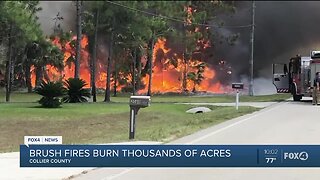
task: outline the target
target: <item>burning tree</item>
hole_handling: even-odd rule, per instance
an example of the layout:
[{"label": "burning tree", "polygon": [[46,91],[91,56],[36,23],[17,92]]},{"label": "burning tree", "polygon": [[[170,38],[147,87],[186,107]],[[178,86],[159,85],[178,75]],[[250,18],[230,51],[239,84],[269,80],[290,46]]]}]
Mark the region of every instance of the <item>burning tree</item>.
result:
[{"label": "burning tree", "polygon": [[[31,63],[31,73],[32,71],[34,75],[35,73],[34,82],[34,86],[40,86],[41,83],[43,79],[50,81],[50,78],[48,74],[52,68],[57,68],[61,72],[64,66],[63,63],[63,54],[61,50],[50,41],[48,40],[43,40],[41,41],[32,43],[31,46],[27,46],[27,51],[29,56],[27,58],[28,60],[25,65],[28,70]],[[27,78],[27,82],[29,83],[30,82],[29,78],[31,77],[28,73]]]},{"label": "burning tree", "polygon": [[148,68],[148,76],[149,74],[148,81],[148,88],[147,95],[150,96],[152,91],[152,76],[153,68],[153,63],[155,56],[154,57],[155,44],[157,40],[158,39],[173,31],[173,29],[169,27],[169,24],[161,18],[152,16],[154,17],[152,17],[147,19],[148,28],[149,32],[148,45],[147,49],[148,49],[147,57],[147,61],[146,68]]},{"label": "burning tree", "polygon": [[[95,8],[99,8],[102,15],[98,18],[101,25],[98,31],[105,33],[109,37],[107,41],[108,51],[107,72],[105,101],[110,101],[110,85],[112,62],[114,68],[113,79],[114,89],[117,89],[117,83],[124,79],[130,80],[133,94],[134,92],[141,87],[141,79],[148,71],[149,77],[149,92],[151,92],[152,70],[152,57],[153,47],[158,37],[165,35],[166,31],[170,29],[166,21],[162,18],[141,16],[141,14],[135,11],[129,11],[121,7],[107,3],[100,3],[100,6],[94,6]],[[159,8],[159,4],[152,2],[121,2],[121,4],[132,8],[154,9]],[[128,69],[119,67],[128,64],[118,64],[118,60],[114,59],[114,57],[122,57],[114,53],[121,53],[127,57],[127,60],[132,59],[130,65],[129,73],[127,78],[123,78],[120,74],[128,74],[125,72],[116,72],[120,69],[125,71]],[[142,63],[143,59],[148,59],[147,63]]]},{"label": "burning tree", "polygon": [[[182,73],[182,91],[190,91],[190,85],[188,85],[188,81],[193,81],[194,85],[191,91],[196,91],[196,85],[200,85],[203,79],[204,79],[203,75],[206,64],[201,62],[203,61],[202,57],[197,56],[198,54],[202,54],[205,49],[210,47],[211,45],[209,38],[210,34],[210,30],[209,26],[206,26],[209,13],[199,5],[195,2],[187,2],[184,7],[184,22],[182,30],[180,36],[183,40],[182,48],[183,46],[182,55],[183,70]],[[211,5],[208,2],[207,5]]]},{"label": "burning tree", "polygon": [[206,66],[205,63],[201,62],[196,65],[195,66],[197,70],[196,72],[190,72],[187,74],[187,78],[192,81],[193,81],[193,88],[192,92],[195,92],[196,90],[196,85],[200,85],[204,78],[205,66]]},{"label": "burning tree", "polygon": [[153,89],[163,92],[170,91],[182,91],[186,92],[191,91],[195,91],[197,85],[199,90],[202,90],[218,92],[220,91],[220,82],[215,83],[211,82],[215,77],[215,72],[213,68],[208,66],[204,61],[210,61],[210,59],[205,59],[204,53],[211,47],[211,36],[209,22],[215,15],[208,10],[211,8],[216,8],[221,6],[221,4],[216,4],[212,2],[196,2],[190,1],[184,2],[180,2],[171,3],[171,8],[168,8],[174,13],[174,17],[180,17],[181,21],[172,24],[176,30],[174,35],[172,35],[165,39],[159,38],[154,46],[153,63],[156,67],[152,67],[154,73],[153,76]]},{"label": "burning tree", "polygon": [[[116,46],[122,41],[122,37],[126,36],[128,32],[128,26],[124,26],[129,24],[133,21],[134,13],[118,6],[110,6],[110,4],[106,2],[94,2],[91,8],[95,11],[99,11],[101,15],[97,17],[100,25],[96,29],[97,33],[100,32],[106,34],[104,46],[107,47],[107,57],[105,65],[106,67],[105,99],[104,98],[105,103],[110,101],[111,87],[111,75],[112,67],[113,63],[116,63],[114,57],[116,57],[115,50]],[[131,4],[127,2],[123,2],[126,4]],[[90,7],[88,9],[90,12]]]}]

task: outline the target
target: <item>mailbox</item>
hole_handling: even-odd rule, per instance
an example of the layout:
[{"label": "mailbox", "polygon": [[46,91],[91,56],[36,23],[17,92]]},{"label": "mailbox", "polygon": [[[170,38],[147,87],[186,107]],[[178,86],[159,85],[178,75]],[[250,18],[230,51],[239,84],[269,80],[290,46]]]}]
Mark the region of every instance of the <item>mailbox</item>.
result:
[{"label": "mailbox", "polygon": [[150,106],[150,100],[151,102],[150,96],[131,96],[130,99],[130,106],[135,106],[141,108],[147,107]]},{"label": "mailbox", "polygon": [[239,101],[239,91],[244,88],[244,84],[242,83],[232,83],[232,88],[235,89],[236,89],[236,108],[238,111]]},{"label": "mailbox", "polygon": [[244,87],[243,83],[232,83],[232,88],[235,89],[243,89]]},{"label": "mailbox", "polygon": [[129,139],[134,139],[135,131],[135,126],[136,116],[140,108],[144,108],[150,106],[150,102],[151,102],[150,96],[131,96],[130,99],[129,103],[130,107],[130,117],[129,126],[130,124],[129,131]]}]

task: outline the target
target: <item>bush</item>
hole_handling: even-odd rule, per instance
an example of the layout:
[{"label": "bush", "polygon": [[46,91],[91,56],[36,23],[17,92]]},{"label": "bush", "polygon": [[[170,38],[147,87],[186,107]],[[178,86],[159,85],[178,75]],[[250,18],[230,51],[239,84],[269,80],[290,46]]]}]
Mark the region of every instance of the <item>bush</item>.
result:
[{"label": "bush", "polygon": [[89,97],[91,97],[90,90],[88,89],[84,89],[84,88],[87,84],[84,80],[77,78],[68,78],[70,79],[66,80],[65,85],[67,89],[67,96],[63,98],[64,103],[65,102],[74,103],[83,102],[87,102]]},{"label": "bush", "polygon": [[65,93],[65,89],[63,86],[62,82],[47,82],[43,81],[39,87],[35,89],[35,92],[38,94],[44,96],[38,101],[43,107],[50,108],[55,108],[59,107],[62,103],[59,97],[63,96]]}]

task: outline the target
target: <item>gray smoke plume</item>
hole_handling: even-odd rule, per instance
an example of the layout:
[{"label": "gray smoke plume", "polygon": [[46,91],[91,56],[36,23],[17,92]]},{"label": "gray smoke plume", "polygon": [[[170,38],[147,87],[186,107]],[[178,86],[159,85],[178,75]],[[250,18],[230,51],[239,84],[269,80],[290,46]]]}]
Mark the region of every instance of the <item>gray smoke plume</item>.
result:
[{"label": "gray smoke plume", "polygon": [[66,31],[74,30],[75,28],[76,10],[75,5],[72,1],[40,1],[40,5],[38,6],[42,7],[42,11],[41,11],[36,15],[38,15],[40,24],[43,31],[45,35],[49,35],[53,33],[53,31],[55,24],[55,19],[58,13],[60,17],[63,17],[63,20],[59,21],[56,22],[57,25],[60,24],[62,29]]},{"label": "gray smoke plume", "polygon": [[[320,44],[318,44],[320,26],[316,23],[320,21],[320,2],[314,1],[286,1],[282,2],[272,1],[256,1],[255,31],[254,52],[254,69],[255,77],[271,77],[271,64],[277,62],[287,63],[290,57],[300,54],[303,56],[309,56],[311,50],[320,48]],[[237,33],[241,34],[238,40],[232,47],[226,44],[218,45],[216,47],[217,58],[223,58],[230,62],[235,72],[235,78],[241,75],[249,73],[250,43],[250,35],[251,29],[250,27],[242,28],[230,28],[229,27],[217,29],[218,32],[228,34]],[[247,25],[251,23],[251,12],[252,2],[241,1],[236,3],[237,8],[236,13],[231,16],[223,15],[221,17],[224,21],[226,25]]]},{"label": "gray smoke plume", "polygon": [[[320,26],[318,23],[320,20],[320,2],[314,1],[286,1],[282,2],[272,1],[256,1],[255,31],[254,52],[254,76],[256,80],[254,86],[260,90],[265,89],[272,89],[271,78],[271,64],[276,62],[283,63],[288,63],[289,59],[297,54],[304,56],[309,56],[311,50],[320,49],[319,38]],[[237,33],[241,35],[232,47],[225,43],[216,45],[215,50],[215,55],[216,59],[223,59],[230,63],[233,69],[233,81],[238,81],[245,80],[240,77],[248,76],[249,72],[250,46],[250,35],[251,27],[239,28],[231,28],[226,27],[216,29],[217,32],[226,36]],[[251,24],[251,16],[252,2],[246,1],[238,1],[236,4],[236,13],[231,16],[225,14],[217,16],[224,21],[226,26],[230,25],[234,26],[241,25],[247,25]],[[267,81],[269,85],[266,85]]]}]

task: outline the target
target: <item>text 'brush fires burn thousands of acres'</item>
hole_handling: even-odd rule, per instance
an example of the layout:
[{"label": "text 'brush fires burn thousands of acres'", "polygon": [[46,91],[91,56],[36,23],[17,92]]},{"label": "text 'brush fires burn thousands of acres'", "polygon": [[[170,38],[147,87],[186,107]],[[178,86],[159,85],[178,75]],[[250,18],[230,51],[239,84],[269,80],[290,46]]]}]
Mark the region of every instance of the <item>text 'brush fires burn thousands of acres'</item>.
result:
[{"label": "text 'brush fires burn thousands of acres'", "polygon": [[[203,61],[193,59],[185,62],[182,58],[176,58],[174,63],[168,58],[166,56],[169,52],[177,56],[172,49],[166,47],[166,39],[160,37],[155,44],[152,59],[153,63],[152,72],[152,92],[156,93],[177,92],[183,92],[183,79],[186,73],[197,72],[197,66]],[[73,62],[67,61],[71,56],[75,56],[75,49],[71,45],[71,41],[66,43],[63,49],[58,38],[57,37],[51,41],[54,44],[62,50],[64,54],[64,67],[62,71],[51,65],[46,65],[45,70],[46,76],[50,81],[65,80],[74,77],[75,66]],[[203,78],[200,83],[197,84],[187,77],[185,83],[186,90],[191,91],[195,90],[198,91],[204,91],[208,92],[221,93],[226,91],[226,87],[223,87],[221,83],[216,78],[216,72],[210,65],[206,65],[203,70]],[[88,38],[85,34],[81,41],[80,77],[87,82],[86,88],[90,88],[90,55],[88,51]],[[102,52],[103,56],[97,56],[96,69],[96,87],[104,89],[106,85],[107,74],[106,71],[107,52]],[[127,86],[132,86],[132,77],[131,73],[118,72],[117,77],[118,79],[116,89],[120,91]],[[149,76],[146,74],[141,77],[141,84],[138,93],[146,93],[148,89]],[[31,74],[32,86],[35,87],[36,77],[35,68],[31,67]],[[141,56],[141,65],[142,67],[146,66],[147,60],[147,56]],[[114,80],[111,76],[111,88],[114,88]],[[163,53],[162,58],[156,58],[159,52]],[[114,71],[114,63],[112,63],[111,71]],[[121,83],[121,79],[125,80],[128,83]],[[76,35],[71,39],[76,41]],[[113,59],[113,62],[117,62],[117,59]],[[127,59],[128,62],[133,60]],[[231,74],[230,70],[227,74]],[[204,45],[205,47],[209,45]]]}]

